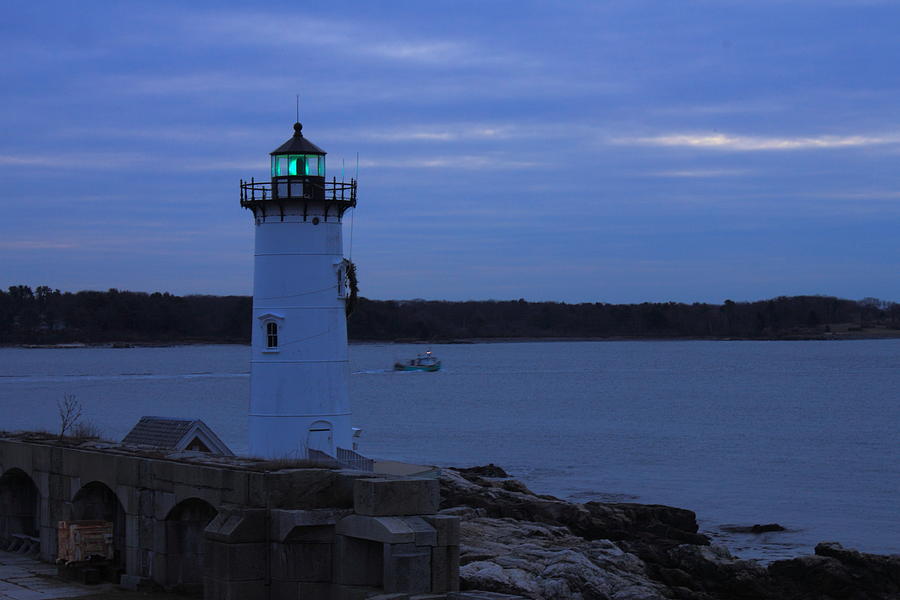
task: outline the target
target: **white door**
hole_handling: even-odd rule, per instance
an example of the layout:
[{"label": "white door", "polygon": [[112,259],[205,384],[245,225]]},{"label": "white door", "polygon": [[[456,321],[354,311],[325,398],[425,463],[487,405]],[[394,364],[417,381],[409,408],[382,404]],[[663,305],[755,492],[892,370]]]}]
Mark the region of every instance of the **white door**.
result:
[{"label": "white door", "polygon": [[332,433],[332,427],[331,423],[324,421],[318,421],[309,426],[307,440],[307,446],[308,450],[316,450],[332,456],[334,455]]}]

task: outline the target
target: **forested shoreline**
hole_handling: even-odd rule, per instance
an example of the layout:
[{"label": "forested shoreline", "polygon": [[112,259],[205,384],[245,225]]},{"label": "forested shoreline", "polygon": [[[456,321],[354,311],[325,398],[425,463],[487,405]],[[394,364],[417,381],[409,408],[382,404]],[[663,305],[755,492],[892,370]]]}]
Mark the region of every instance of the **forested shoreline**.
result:
[{"label": "forested shoreline", "polygon": [[[788,339],[876,337],[900,337],[900,304],[876,299],[850,300],[824,296],[792,296],[751,302],[697,303],[650,303],[632,304],[529,302],[524,300],[459,302],[422,300],[386,301],[361,298],[348,322],[348,336],[355,341],[455,341],[477,339],[583,339],[587,338],[686,339]],[[45,345],[69,343],[249,343],[252,299],[248,296],[176,295],[115,290],[64,292],[43,286],[33,289],[19,285],[0,292],[0,345]]]}]

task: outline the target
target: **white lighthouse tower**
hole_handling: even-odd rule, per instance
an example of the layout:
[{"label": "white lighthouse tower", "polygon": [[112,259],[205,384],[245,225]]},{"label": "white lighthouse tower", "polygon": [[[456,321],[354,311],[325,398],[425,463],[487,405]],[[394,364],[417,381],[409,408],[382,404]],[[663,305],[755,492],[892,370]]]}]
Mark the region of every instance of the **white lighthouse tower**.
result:
[{"label": "white lighthouse tower", "polygon": [[336,457],[339,449],[352,449],[353,438],[348,393],[349,369],[346,324],[346,305],[350,291],[348,280],[350,265],[342,256],[342,218],[345,212],[356,205],[356,181],[326,180],[325,152],[302,136],[302,124],[294,123],[294,136],[271,153],[271,180],[267,182],[241,181],[241,206],[252,210],[255,220],[255,248],[252,335],[251,396],[249,411],[249,455],[271,458],[318,458],[321,452]]}]

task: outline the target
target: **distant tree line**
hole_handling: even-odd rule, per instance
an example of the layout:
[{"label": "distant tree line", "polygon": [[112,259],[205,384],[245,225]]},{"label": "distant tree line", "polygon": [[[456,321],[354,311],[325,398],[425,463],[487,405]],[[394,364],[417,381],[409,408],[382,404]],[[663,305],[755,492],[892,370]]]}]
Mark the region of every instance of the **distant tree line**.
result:
[{"label": "distant tree line", "polygon": [[735,302],[727,299],[722,305],[699,303],[651,303],[631,304],[531,302],[519,301],[479,301],[457,302],[415,300],[411,301],[375,301],[363,299],[349,323],[350,338],[362,340],[413,339],[428,340],[479,338],[601,338],[616,337],[639,338],[774,338],[818,336],[835,331],[858,331],[875,328],[900,330],[900,304],[871,299],[856,301],[820,296],[796,296],[753,302]]},{"label": "distant tree line", "polygon": [[[722,305],[702,303],[650,303],[632,304],[529,302],[522,299],[510,301],[384,301],[361,298],[348,323],[348,336],[354,340],[414,340],[435,341],[478,338],[737,338],[774,339],[816,337],[881,329],[883,334],[900,336],[900,304],[869,298],[859,301],[823,296],[793,296],[753,302],[725,301]],[[168,293],[146,293],[115,290],[66,293],[43,286],[33,289],[20,285],[0,292],[0,344],[106,343],[111,342],[142,343],[199,342],[248,343],[250,336],[252,298],[244,296],[175,296]]]},{"label": "distant tree line", "polygon": [[169,342],[198,341],[243,343],[250,340],[251,298],[242,296],[177,296],[167,293],[150,293],[110,290],[103,292],[99,291],[61,292],[42,285],[33,291],[27,286],[11,286],[6,293],[0,291],[0,344],[49,344],[71,342],[97,343],[110,342]]}]

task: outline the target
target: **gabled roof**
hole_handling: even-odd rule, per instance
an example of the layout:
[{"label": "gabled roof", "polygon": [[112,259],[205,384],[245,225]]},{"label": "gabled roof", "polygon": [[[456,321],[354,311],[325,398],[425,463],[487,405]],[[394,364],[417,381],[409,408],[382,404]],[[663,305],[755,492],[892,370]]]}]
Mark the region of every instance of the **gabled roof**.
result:
[{"label": "gabled roof", "polygon": [[324,155],[328,153],[302,136],[302,124],[298,122],[294,124],[294,133],[293,137],[286,141],[286,142],[270,153],[270,155],[283,154],[319,154]]},{"label": "gabled roof", "polygon": [[234,455],[230,450],[202,420],[191,420],[161,417],[146,416],[141,418],[131,431],[122,440],[123,444],[148,446],[161,449],[174,450],[186,450],[197,440],[212,453],[230,456]]}]

